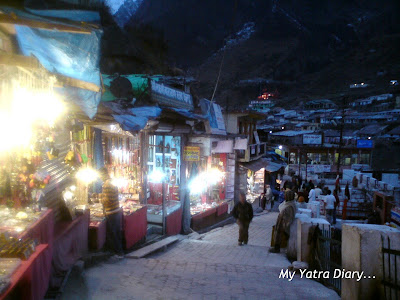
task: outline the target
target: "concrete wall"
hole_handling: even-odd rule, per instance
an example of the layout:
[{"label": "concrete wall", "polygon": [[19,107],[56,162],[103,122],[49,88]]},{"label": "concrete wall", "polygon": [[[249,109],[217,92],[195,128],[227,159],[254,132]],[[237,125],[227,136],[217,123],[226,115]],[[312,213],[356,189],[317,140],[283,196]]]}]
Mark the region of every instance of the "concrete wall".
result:
[{"label": "concrete wall", "polygon": [[319,218],[311,218],[305,214],[296,214],[296,218],[293,222],[290,229],[290,235],[288,243],[287,252],[287,256],[291,259],[305,262],[309,263],[309,257],[311,249],[309,244],[308,246],[308,237],[310,229],[313,225],[320,224],[320,229],[322,224],[326,228],[330,227],[330,224],[325,219]]},{"label": "concrete wall", "polygon": [[[381,250],[382,246],[381,235],[385,238],[390,237],[392,249],[400,249],[400,231],[391,227],[380,225],[358,224],[343,224],[342,239],[342,269],[349,271],[364,271],[363,276],[367,277],[357,282],[357,278],[349,279],[342,279],[342,299],[384,299],[384,294],[383,285],[380,283],[383,278],[382,255]],[[400,263],[397,266],[397,273],[400,274]],[[392,264],[392,275],[394,271],[394,264]]]},{"label": "concrete wall", "polygon": [[239,132],[238,123],[238,115],[234,114],[224,114],[225,123],[226,125],[226,129],[227,133],[236,134],[240,133]]}]

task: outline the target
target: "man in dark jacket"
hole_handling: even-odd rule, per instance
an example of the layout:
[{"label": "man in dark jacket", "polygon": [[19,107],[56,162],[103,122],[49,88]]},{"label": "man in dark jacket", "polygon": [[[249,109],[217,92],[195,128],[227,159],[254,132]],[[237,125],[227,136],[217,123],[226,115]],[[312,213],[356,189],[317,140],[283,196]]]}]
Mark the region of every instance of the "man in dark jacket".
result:
[{"label": "man in dark jacket", "polygon": [[246,197],[244,193],[240,192],[239,198],[239,202],[234,206],[232,213],[233,217],[237,220],[237,223],[239,227],[239,235],[238,244],[240,247],[243,243],[246,244],[248,243],[248,233],[249,225],[252,220],[253,216],[253,209],[251,204],[246,201]]}]

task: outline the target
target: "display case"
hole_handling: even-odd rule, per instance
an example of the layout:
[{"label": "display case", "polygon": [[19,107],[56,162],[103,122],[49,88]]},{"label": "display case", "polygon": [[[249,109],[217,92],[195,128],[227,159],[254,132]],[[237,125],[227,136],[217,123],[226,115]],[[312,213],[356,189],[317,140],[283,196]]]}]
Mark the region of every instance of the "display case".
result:
[{"label": "display case", "polygon": [[[147,219],[149,223],[161,224],[163,223],[162,216],[163,212],[162,205],[147,204]],[[180,201],[168,200],[170,201],[166,201],[166,216],[170,215],[181,208],[181,204]]]},{"label": "display case", "polygon": [[158,205],[162,204],[163,194],[163,182],[165,185],[165,200],[178,201],[180,200],[179,196],[180,174],[181,161],[180,144],[181,140],[179,136],[173,136],[151,135],[149,139],[148,160],[147,164],[148,168],[148,180],[147,203],[150,204]]}]

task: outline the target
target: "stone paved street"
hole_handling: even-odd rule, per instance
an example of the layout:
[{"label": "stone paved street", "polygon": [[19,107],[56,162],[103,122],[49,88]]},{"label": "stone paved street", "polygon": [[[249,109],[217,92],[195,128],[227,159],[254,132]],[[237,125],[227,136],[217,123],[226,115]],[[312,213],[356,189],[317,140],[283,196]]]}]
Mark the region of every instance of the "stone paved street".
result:
[{"label": "stone paved street", "polygon": [[241,247],[237,246],[237,224],[232,224],[214,230],[205,234],[182,240],[169,248],[164,252],[159,252],[143,259],[125,259],[119,262],[112,264],[105,263],[86,270],[81,277],[72,277],[67,284],[63,299],[339,299],[338,295],[333,291],[314,281],[296,276],[293,281],[279,278],[280,271],[290,264],[283,254],[269,254],[266,247],[270,242],[271,228],[277,218],[277,213],[269,213],[256,216],[250,226],[250,234],[249,245]]}]

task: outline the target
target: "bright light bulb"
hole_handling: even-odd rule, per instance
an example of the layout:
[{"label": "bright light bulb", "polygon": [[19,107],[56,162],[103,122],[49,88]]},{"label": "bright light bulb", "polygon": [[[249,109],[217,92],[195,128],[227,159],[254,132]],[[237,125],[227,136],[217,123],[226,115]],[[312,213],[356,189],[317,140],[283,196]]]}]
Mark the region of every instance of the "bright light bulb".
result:
[{"label": "bright light bulb", "polygon": [[76,174],[76,178],[81,181],[85,183],[85,184],[89,184],[93,182],[99,178],[99,176],[98,172],[93,169],[89,168],[81,168]]},{"label": "bright light bulb", "polygon": [[158,183],[162,182],[162,181],[165,176],[166,175],[162,172],[158,170],[155,170],[148,175],[149,181],[154,183]]}]

